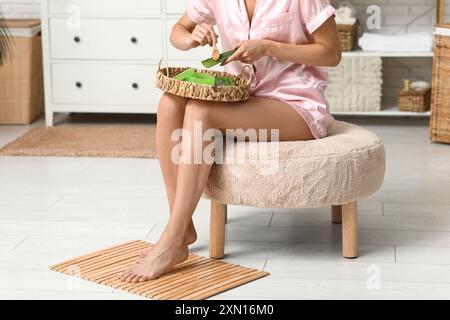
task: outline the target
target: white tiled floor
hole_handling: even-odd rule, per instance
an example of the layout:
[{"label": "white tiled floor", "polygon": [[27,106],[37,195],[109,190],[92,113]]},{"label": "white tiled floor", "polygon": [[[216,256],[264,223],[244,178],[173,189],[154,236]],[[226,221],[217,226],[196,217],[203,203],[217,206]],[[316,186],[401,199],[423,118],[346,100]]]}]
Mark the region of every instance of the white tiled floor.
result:
[{"label": "white tiled floor", "polygon": [[[330,223],[329,208],[306,210],[279,210],[231,207],[227,232],[227,260],[247,266],[264,269],[271,272],[271,276],[223,294],[215,298],[232,299],[272,298],[280,299],[450,298],[450,145],[428,143],[426,122],[411,119],[397,120],[348,119],[376,131],[386,142],[388,165],[386,180],[379,193],[360,203],[360,240],[361,258],[347,262],[341,256],[341,228]],[[167,217],[167,204],[157,161],[148,159],[44,158],[22,158],[0,157],[0,298],[19,299],[33,298],[44,299],[136,299],[140,298],[86,282],[75,280],[48,270],[49,265],[78,255],[132,239],[157,240]],[[209,203],[202,200],[195,215],[195,220],[199,233],[199,240],[191,251],[204,255],[208,254],[209,222]],[[0,147],[27,131],[28,127],[0,126]],[[75,117],[75,122],[82,123],[99,121],[98,117],[79,120]],[[119,122],[136,121],[131,116]]]}]

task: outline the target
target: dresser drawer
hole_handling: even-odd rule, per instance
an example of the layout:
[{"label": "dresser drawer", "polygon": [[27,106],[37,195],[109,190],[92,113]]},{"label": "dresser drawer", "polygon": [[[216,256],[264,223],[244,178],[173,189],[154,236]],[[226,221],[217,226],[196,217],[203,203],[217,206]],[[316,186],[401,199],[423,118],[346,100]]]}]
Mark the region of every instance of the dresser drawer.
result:
[{"label": "dresser drawer", "polygon": [[79,13],[82,15],[105,15],[109,14],[120,15],[137,15],[141,16],[146,15],[159,15],[162,13],[160,0],[126,0],[128,1],[120,0],[40,0],[43,1],[48,1],[48,9],[50,14],[75,14]]},{"label": "dresser drawer", "polygon": [[66,18],[50,18],[50,38],[51,58],[56,59],[95,59],[158,60],[163,56],[162,20],[156,19],[130,19],[82,18],[78,28],[75,28],[71,25],[72,21]]},{"label": "dresser drawer", "polygon": [[93,105],[118,106],[152,106],[157,105],[161,93],[155,86],[156,65],[94,64],[60,64],[56,63],[51,65],[52,79],[52,89],[53,93],[52,98],[54,104]]}]

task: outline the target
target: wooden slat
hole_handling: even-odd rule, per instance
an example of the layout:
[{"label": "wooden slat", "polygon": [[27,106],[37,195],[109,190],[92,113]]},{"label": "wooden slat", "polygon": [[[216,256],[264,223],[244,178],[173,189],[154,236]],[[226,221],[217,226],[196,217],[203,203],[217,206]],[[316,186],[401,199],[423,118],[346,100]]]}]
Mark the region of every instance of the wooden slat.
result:
[{"label": "wooden slat", "polygon": [[[106,261],[119,257],[122,257],[131,253],[137,253],[138,256],[142,250],[145,250],[151,246],[145,245],[139,245],[124,249],[118,253],[114,253],[104,254],[100,255],[79,263],[77,262],[67,267],[67,268],[75,266],[79,268],[84,272],[87,272],[92,266],[96,266],[101,267],[101,264]],[[65,272],[63,267],[62,270],[57,270]]]},{"label": "wooden slat", "polygon": [[136,263],[133,261],[129,261],[132,259],[125,261],[122,263],[106,269],[96,270],[95,273],[88,274],[84,275],[83,279],[87,279],[93,281],[97,283],[102,280],[117,273],[122,272],[128,268],[130,268]]},{"label": "wooden slat", "polygon": [[205,299],[230,289],[269,275],[268,273],[196,255],[191,253],[187,260],[174,267],[171,271],[157,279],[139,283],[133,283],[123,282],[119,276],[126,270],[134,266],[141,252],[148,249],[151,245],[143,241],[132,241],[124,244],[111,247],[54,265],[50,269],[59,272],[79,277],[83,279],[149,298],[158,299]]},{"label": "wooden slat", "polygon": [[237,275],[241,272],[248,272],[247,270],[243,270],[238,266],[236,267],[224,267],[217,269],[211,271],[211,272],[200,279],[195,280],[178,287],[174,289],[157,295],[153,297],[154,299],[175,300],[179,299],[179,297],[190,294],[204,287],[209,287],[214,284],[219,283],[225,279],[231,276]]},{"label": "wooden slat", "polygon": [[127,260],[133,258],[137,261],[137,259],[142,251],[143,250],[144,250],[149,247],[145,247],[143,248],[136,248],[132,250],[125,252],[121,255],[115,255],[110,257],[106,257],[96,262],[95,264],[91,263],[80,268],[83,273],[87,273],[93,270],[97,270],[103,268],[119,263],[122,261]]},{"label": "wooden slat", "polygon": [[[270,275],[270,274],[266,272],[262,272],[258,271],[259,272],[254,272],[250,275],[244,278],[242,278],[233,282],[225,283],[220,284],[222,292],[235,288]],[[193,300],[202,300],[217,294],[215,290],[218,288],[210,288],[207,290],[203,290],[203,292],[197,292],[196,295],[192,296],[183,297],[183,299],[188,300],[188,299]]]},{"label": "wooden slat", "polygon": [[152,295],[159,293],[165,290],[168,291],[174,286],[178,285],[180,282],[179,280],[184,278],[186,282],[191,281],[192,278],[197,276],[204,270],[208,267],[208,262],[204,262],[200,265],[195,267],[188,270],[181,274],[175,274],[168,278],[164,279],[164,281],[158,282],[159,279],[148,283],[147,285],[138,290],[133,290],[130,292],[136,292],[137,294],[145,296]]},{"label": "wooden slat", "polygon": [[189,260],[190,261],[186,261],[182,264],[179,264],[176,269],[159,278],[159,279],[147,282],[135,283],[131,283],[120,281],[115,281],[115,279],[111,279],[114,288],[130,292],[136,290],[144,285],[153,284],[157,281],[165,282],[169,276],[177,276],[180,274],[185,274],[206,263],[207,263],[206,259],[202,257],[196,256]]},{"label": "wooden slat", "polygon": [[97,256],[104,253],[107,253],[134,243],[140,242],[142,241],[131,241],[126,243],[119,245],[112,246],[99,251],[72,259],[50,267],[51,270],[58,271],[55,269],[58,269],[64,266],[71,265],[78,261],[88,260],[89,259]]},{"label": "wooden slat", "polygon": [[133,293],[138,293],[138,294],[156,286],[161,285],[181,275],[185,275],[191,272],[196,271],[199,267],[202,268],[204,264],[208,263],[207,259],[196,259],[196,263],[188,265],[183,268],[171,272],[164,275],[158,279],[140,284],[126,283],[116,287],[116,289],[127,290]]},{"label": "wooden slat", "polygon": [[199,277],[204,282],[214,277],[218,277],[226,272],[231,272],[235,266],[221,265],[219,264],[214,266],[208,265],[204,268],[201,274],[197,273],[192,275],[185,281],[178,281],[174,283],[170,282],[164,286],[158,287],[151,291],[144,292],[143,294],[147,296],[151,296],[156,299],[161,299],[159,298],[170,296],[170,295],[183,290],[189,290],[198,283]]}]

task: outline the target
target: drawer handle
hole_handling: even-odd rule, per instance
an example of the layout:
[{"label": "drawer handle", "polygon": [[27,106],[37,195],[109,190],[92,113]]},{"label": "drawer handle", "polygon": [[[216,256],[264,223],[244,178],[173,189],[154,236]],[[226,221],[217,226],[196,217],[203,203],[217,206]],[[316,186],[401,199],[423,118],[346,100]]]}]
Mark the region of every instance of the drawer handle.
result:
[{"label": "drawer handle", "polygon": [[79,36],[75,36],[74,38],[74,42],[79,43],[81,42],[81,38]]},{"label": "drawer handle", "polygon": [[132,37],[131,40],[131,41],[133,44],[137,44],[138,43],[138,39],[136,37]]},{"label": "drawer handle", "polygon": [[82,83],[78,81],[78,82],[75,83],[76,87],[80,89],[83,87]]},{"label": "drawer handle", "polygon": [[138,83],[133,83],[132,86],[132,88],[137,89],[135,90],[139,89],[139,87]]}]

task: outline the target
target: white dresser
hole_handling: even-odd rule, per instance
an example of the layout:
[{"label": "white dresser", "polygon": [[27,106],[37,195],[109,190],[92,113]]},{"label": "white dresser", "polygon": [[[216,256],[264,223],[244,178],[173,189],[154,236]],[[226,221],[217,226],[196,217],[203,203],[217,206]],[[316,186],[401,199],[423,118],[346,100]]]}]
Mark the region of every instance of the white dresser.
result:
[{"label": "white dresser", "polygon": [[55,113],[81,112],[96,113],[156,113],[156,107],[161,93],[155,86],[155,75],[159,60],[164,59],[174,66],[180,65],[198,67],[200,61],[211,54],[211,48],[202,48],[187,52],[178,51],[170,45],[168,38],[172,26],[184,11],[187,0],[41,0],[44,61],[45,95],[46,103],[46,124],[52,127]]}]

